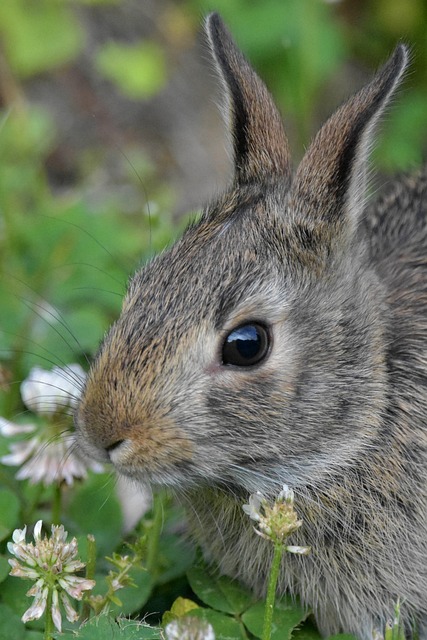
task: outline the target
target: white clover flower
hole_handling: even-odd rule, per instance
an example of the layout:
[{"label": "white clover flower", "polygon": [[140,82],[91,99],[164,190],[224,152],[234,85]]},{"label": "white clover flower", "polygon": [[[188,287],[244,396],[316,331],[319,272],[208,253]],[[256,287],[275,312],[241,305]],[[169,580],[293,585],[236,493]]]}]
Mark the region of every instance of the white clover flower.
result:
[{"label": "white clover flower", "polygon": [[47,485],[64,481],[70,486],[76,478],[81,479],[86,477],[88,469],[98,472],[102,471],[102,465],[92,461],[85,461],[75,454],[74,437],[70,431],[72,423],[70,415],[77,404],[84,383],[85,373],[78,363],[63,368],[55,367],[50,372],[37,367],[32,369],[29,376],[21,385],[21,394],[25,405],[40,417],[35,423],[17,424],[0,417],[0,434],[9,437],[24,434],[35,434],[30,438],[9,444],[9,452],[0,458],[0,462],[5,465],[21,467],[15,476],[20,480],[28,479],[33,485],[42,482]]},{"label": "white clover flower", "polygon": [[171,622],[165,627],[165,631],[167,640],[215,640],[215,634],[211,625],[207,622],[194,616],[185,616]]},{"label": "white clover flower", "polygon": [[255,532],[260,536],[273,542],[273,543],[282,545],[287,552],[302,555],[309,554],[310,548],[308,547],[293,545],[285,545],[285,540],[302,525],[302,520],[298,520],[297,514],[294,508],[294,491],[284,484],[273,504],[270,504],[268,500],[259,491],[249,496],[249,503],[242,506],[244,512],[253,520],[257,523],[257,527],[254,527]]},{"label": "white clover flower", "polygon": [[45,370],[40,367],[35,367],[31,370],[29,376],[22,383],[20,388],[22,400],[27,407],[35,413],[39,415],[50,415],[54,412],[68,407],[74,409],[77,405],[86,375],[80,364],[72,364],[65,367],[55,367],[50,371]]},{"label": "white clover flower", "polygon": [[49,592],[52,594],[50,615],[57,630],[61,632],[62,624],[62,618],[59,603],[63,605],[67,619],[71,622],[78,620],[78,614],[73,607],[68,596],[78,600],[82,599],[84,591],[90,591],[95,585],[95,581],[76,576],[74,572],[81,570],[86,565],[77,558],[78,550],[76,537],[67,543],[68,534],[64,529],[63,525],[58,526],[52,525],[50,538],[41,536],[42,523],[39,519],[34,528],[34,544],[26,541],[26,525],[23,530],[18,529],[13,532],[12,542],[8,542],[7,547],[9,552],[16,557],[8,560],[11,567],[10,575],[37,581],[28,591],[26,595],[35,598],[32,604],[22,616],[23,623],[40,618],[46,610]]}]

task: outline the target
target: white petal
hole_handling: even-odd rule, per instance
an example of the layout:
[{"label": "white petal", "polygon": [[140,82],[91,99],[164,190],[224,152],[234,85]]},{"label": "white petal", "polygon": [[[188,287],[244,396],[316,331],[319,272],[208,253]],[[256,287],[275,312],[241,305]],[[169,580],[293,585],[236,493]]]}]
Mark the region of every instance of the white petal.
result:
[{"label": "white petal", "polygon": [[260,521],[260,517],[259,513],[255,510],[254,506],[249,504],[243,504],[242,507],[243,511],[252,519],[255,521]]},{"label": "white petal", "polygon": [[261,492],[257,491],[255,494],[251,494],[249,498],[249,504],[252,504],[257,511],[259,511],[262,505],[266,505],[267,501],[265,497]]},{"label": "white petal", "polygon": [[51,413],[51,404],[52,390],[50,378],[50,373],[40,367],[34,367],[30,372],[29,376],[22,382],[20,388],[22,400],[29,409],[39,414]]},{"label": "white petal", "polygon": [[55,588],[52,593],[52,606],[51,610],[52,618],[53,622],[58,631],[61,632],[62,628],[62,620],[61,613],[59,607],[58,593]]},{"label": "white petal", "polygon": [[39,367],[34,367],[27,378],[21,385],[21,395],[23,400],[27,407],[36,413],[42,415],[49,415],[59,408],[68,406],[75,407],[78,401],[84,382],[86,375],[82,368],[77,364],[72,364],[66,367],[54,367],[51,371],[47,371]]},{"label": "white petal", "polygon": [[59,525],[51,525],[51,529],[52,537],[56,542],[61,544],[62,545],[65,543],[68,535],[68,533],[65,529],[63,525]]},{"label": "white petal", "polygon": [[37,448],[40,442],[38,437],[35,437],[29,440],[21,442],[13,443],[9,446],[11,453],[1,457],[0,460],[1,463],[8,466],[19,466],[29,458]]},{"label": "white petal", "polygon": [[67,619],[70,622],[74,622],[78,620],[79,616],[78,614],[71,605],[69,599],[65,593],[61,592],[60,595],[61,600],[64,607]]},{"label": "white petal", "polygon": [[34,432],[36,428],[35,425],[29,424],[19,424],[11,422],[1,417],[0,418],[0,434],[7,437],[13,436],[21,434]]},{"label": "white petal", "polygon": [[288,485],[284,484],[282,489],[279,493],[277,499],[279,501],[293,503],[294,501],[294,493],[292,489],[290,489]]},{"label": "white petal", "polygon": [[84,578],[77,577],[77,576],[68,575],[58,579],[59,584],[73,599],[81,600],[83,595],[83,591],[85,591],[93,589],[96,583],[95,581]]},{"label": "white petal", "polygon": [[20,543],[18,544],[8,543],[7,547],[10,553],[16,556],[20,560],[26,564],[32,567],[36,567],[35,554],[35,550],[32,544],[26,544]]},{"label": "white petal", "polygon": [[165,631],[167,640],[215,640],[215,634],[213,628],[209,623],[190,614],[171,622],[165,627]]},{"label": "white petal", "polygon": [[9,575],[16,577],[28,578],[33,580],[39,578],[39,573],[35,568],[25,567],[20,564],[13,558],[8,560],[8,562],[12,568]]},{"label": "white petal", "polygon": [[37,522],[34,527],[33,535],[36,542],[39,540],[40,540],[41,534],[42,524],[42,520],[37,521]]},{"label": "white petal", "polygon": [[291,545],[284,548],[290,553],[302,555],[306,555],[311,551],[310,547],[293,546]]},{"label": "white petal", "polygon": [[43,482],[46,486],[64,481],[71,486],[75,478],[82,479],[86,478],[88,468],[92,469],[96,472],[102,471],[102,466],[79,458],[73,453],[75,441],[73,436],[60,436],[54,440],[44,442],[37,436],[28,441],[10,444],[10,453],[0,458],[0,462],[7,465],[21,466],[16,475],[17,480],[27,479],[33,484]]},{"label": "white petal", "polygon": [[26,524],[23,529],[16,529],[13,531],[12,538],[13,542],[18,544],[21,542],[25,542],[26,534],[26,528],[27,530]]},{"label": "white petal", "polygon": [[42,595],[43,589],[45,585],[45,581],[44,578],[39,578],[35,584],[27,591],[26,595],[29,596],[35,596],[39,597]]},{"label": "white petal", "polygon": [[40,595],[36,597],[33,603],[29,608],[23,615],[21,619],[25,623],[32,620],[39,619],[43,614],[45,610],[46,606],[48,590],[47,586]]}]

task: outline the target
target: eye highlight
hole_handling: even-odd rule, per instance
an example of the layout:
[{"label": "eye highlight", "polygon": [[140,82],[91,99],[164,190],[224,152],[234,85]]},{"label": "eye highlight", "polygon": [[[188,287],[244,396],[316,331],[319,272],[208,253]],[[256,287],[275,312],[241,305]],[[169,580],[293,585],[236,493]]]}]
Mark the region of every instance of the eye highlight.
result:
[{"label": "eye highlight", "polygon": [[253,322],[239,326],[231,331],[225,338],[222,349],[222,363],[225,365],[232,365],[242,367],[248,367],[257,364],[263,360],[268,353],[270,344],[270,338],[266,327],[258,323]]}]

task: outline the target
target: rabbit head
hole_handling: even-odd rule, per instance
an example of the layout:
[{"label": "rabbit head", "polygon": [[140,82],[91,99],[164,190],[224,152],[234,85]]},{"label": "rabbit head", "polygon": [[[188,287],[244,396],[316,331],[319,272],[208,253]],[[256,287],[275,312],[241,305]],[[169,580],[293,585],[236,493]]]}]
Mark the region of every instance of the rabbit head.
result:
[{"label": "rabbit head", "polygon": [[264,85],[234,43],[218,14],[210,15],[205,28],[225,90],[225,110],[233,139],[234,177],[229,189],[205,210],[177,243],[136,273],[130,282],[121,315],[105,338],[91,368],[75,421],[81,448],[95,459],[112,461],[119,472],[139,480],[185,487],[214,484],[235,489],[272,491],[285,482],[292,486],[314,483],[335,468],[347,465],[375,438],[385,401],[384,322],[383,290],[368,260],[359,222],[364,208],[367,157],[375,125],[402,77],[408,55],[401,45],[369,84],[336,111],[316,135],[293,176],[280,115]]}]

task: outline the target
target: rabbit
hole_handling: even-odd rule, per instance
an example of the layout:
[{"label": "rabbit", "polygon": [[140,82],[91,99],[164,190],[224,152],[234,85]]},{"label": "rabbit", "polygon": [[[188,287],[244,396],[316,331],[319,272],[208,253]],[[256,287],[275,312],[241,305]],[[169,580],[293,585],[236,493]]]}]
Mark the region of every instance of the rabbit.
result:
[{"label": "rabbit", "polygon": [[223,573],[243,581],[258,594],[264,594],[273,545],[255,534],[242,505],[255,490],[273,497],[285,483],[295,491],[295,508],[304,525],[290,537],[291,544],[312,546],[308,557],[285,554],[277,592],[296,594],[313,612],[323,636],[343,631],[368,640],[391,620],[398,600],[407,636],[427,637],[427,170],[395,180],[373,204],[366,201],[367,164],[375,126],[395,93],[408,62],[408,49],[401,44],[372,80],[332,115],[313,139],[296,171],[292,172],[287,141],[278,110],[266,88],[234,42],[220,16],[214,12],[206,20],[206,35],[224,88],[225,106],[233,141],[234,175],[231,183],[174,244],[136,273],[130,281],[120,317],[106,335],[92,364],[75,417],[78,446],[88,457],[112,463],[117,472],[145,484],[169,486],[187,505],[191,530],[210,560],[215,561]]}]

